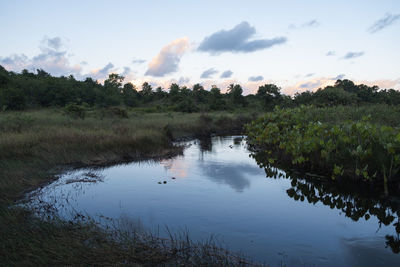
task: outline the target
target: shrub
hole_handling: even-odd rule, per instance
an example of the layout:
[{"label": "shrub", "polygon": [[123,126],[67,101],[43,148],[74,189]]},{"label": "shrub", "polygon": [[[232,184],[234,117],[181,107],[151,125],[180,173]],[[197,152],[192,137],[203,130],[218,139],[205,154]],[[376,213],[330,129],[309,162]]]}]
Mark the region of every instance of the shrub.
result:
[{"label": "shrub", "polygon": [[84,119],[86,114],[86,110],[84,106],[75,104],[76,103],[71,103],[67,105],[66,105],[64,109],[65,114],[73,118],[78,119],[76,118]]},{"label": "shrub", "polygon": [[341,177],[350,177],[355,179],[385,182],[399,180],[400,170],[400,132],[397,128],[371,123],[369,117],[354,121],[344,121],[333,124],[323,123],[315,119],[304,116],[312,107],[299,107],[301,108],[283,110],[277,109],[252,123],[247,125],[246,129],[250,143],[261,148],[269,157],[268,161],[272,164],[276,161],[288,160],[295,166],[302,169],[315,171],[324,174],[333,179]]},{"label": "shrub", "polygon": [[34,119],[31,116],[17,113],[17,114],[5,116],[2,121],[1,119],[0,122],[0,131],[9,132],[21,132],[30,128],[31,128],[34,123]]},{"label": "shrub", "polygon": [[126,110],[126,109],[119,107],[115,106],[117,107],[112,107],[108,108],[108,111],[112,114],[118,117],[123,118],[128,118],[128,114]]}]

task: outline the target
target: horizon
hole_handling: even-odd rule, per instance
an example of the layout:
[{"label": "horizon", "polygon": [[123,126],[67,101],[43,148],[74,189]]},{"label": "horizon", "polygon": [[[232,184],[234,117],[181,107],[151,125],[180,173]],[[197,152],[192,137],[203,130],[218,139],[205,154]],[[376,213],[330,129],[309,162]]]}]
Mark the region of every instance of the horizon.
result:
[{"label": "horizon", "polygon": [[224,91],[230,83],[238,83],[244,88],[244,94],[255,93],[260,85],[272,83],[282,88],[283,93],[292,95],[296,92],[311,91],[334,84],[337,79],[348,79],[357,84],[375,85],[385,89],[400,89],[400,57],[396,45],[400,40],[400,3],[396,1],[353,1],[350,5],[343,1],[325,3],[286,1],[278,3],[266,3],[259,1],[248,3],[232,3],[227,1],[190,3],[152,1],[148,3],[93,1],[83,3],[74,1],[68,3],[15,1],[0,4],[4,14],[0,19],[2,30],[7,39],[0,44],[0,64],[8,70],[20,73],[24,69],[31,71],[42,69],[54,76],[74,76],[77,80],[89,77],[103,82],[110,73],[117,73],[125,77],[125,82],[131,82],[139,88],[143,82],[148,82],[155,87],[160,86],[166,88],[172,83],[189,86],[200,83],[207,89],[215,84]]}]

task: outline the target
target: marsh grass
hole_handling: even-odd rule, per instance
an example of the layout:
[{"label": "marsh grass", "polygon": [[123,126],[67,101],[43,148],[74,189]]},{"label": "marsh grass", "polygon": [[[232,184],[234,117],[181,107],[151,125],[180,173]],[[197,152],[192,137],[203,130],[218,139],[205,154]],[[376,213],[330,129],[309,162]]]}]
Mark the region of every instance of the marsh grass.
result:
[{"label": "marsh grass", "polygon": [[[125,234],[123,241],[115,239],[116,231],[112,236],[94,224],[87,222],[67,222],[57,219],[50,221],[39,220],[31,211],[20,207],[10,208],[16,200],[20,199],[25,193],[53,180],[66,166],[99,166],[136,160],[170,157],[181,153],[183,147],[175,146],[171,141],[186,137],[195,137],[216,134],[233,134],[240,133],[244,123],[249,122],[255,115],[212,113],[208,114],[190,113],[150,113],[134,110],[123,113],[98,109],[86,110],[84,118],[73,118],[60,109],[45,109],[36,111],[18,112],[0,112],[0,237],[0,263],[7,265],[126,265],[199,266],[243,266],[250,265],[238,256],[232,256],[228,251],[220,249],[213,243],[194,243],[187,237],[183,240],[173,237],[166,241],[147,233],[135,239]],[[121,231],[118,236],[123,236]]]}]

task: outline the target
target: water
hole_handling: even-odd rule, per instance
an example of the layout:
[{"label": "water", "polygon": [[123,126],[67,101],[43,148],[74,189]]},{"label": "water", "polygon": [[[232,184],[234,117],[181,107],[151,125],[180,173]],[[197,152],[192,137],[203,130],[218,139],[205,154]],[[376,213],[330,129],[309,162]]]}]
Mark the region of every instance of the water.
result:
[{"label": "water", "polygon": [[[210,140],[188,142],[184,155],[158,162],[140,162],[94,170],[90,169],[80,169],[63,174],[57,181],[32,193],[32,206],[47,203],[58,209],[58,213],[66,219],[71,219],[76,213],[87,214],[94,218],[129,218],[163,234],[166,225],[173,231],[187,229],[192,239],[201,240],[214,235],[222,245],[236,251],[240,251],[257,260],[268,263],[272,266],[281,266],[282,262],[288,266],[400,266],[400,256],[392,251],[398,249],[397,234],[394,224],[398,222],[397,205],[390,202],[385,203],[370,197],[341,193],[324,185],[300,179],[269,178],[266,173],[249,154],[245,141],[235,137],[215,137]],[[392,237],[392,247],[386,245],[387,235]],[[284,175],[283,171],[275,170],[278,175]]]}]

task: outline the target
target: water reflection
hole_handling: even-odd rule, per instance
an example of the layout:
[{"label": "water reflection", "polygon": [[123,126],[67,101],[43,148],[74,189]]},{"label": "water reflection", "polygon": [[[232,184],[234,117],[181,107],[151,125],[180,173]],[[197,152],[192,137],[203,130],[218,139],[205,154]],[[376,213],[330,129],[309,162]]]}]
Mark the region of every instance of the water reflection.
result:
[{"label": "water reflection", "polygon": [[211,152],[212,152],[212,141],[211,137],[204,137],[198,140],[199,144],[199,147],[202,154],[204,153]]},{"label": "water reflection", "polygon": [[236,164],[234,165],[226,163],[206,162],[200,161],[198,165],[201,170],[206,177],[212,181],[221,184],[227,184],[237,192],[244,192],[242,191],[250,186],[251,180],[247,175],[256,175],[260,173],[259,169],[251,165],[241,164]]},{"label": "water reflection", "polygon": [[[286,190],[288,196],[296,201],[306,201],[311,204],[315,204],[320,203],[333,209],[340,210],[342,214],[356,222],[360,220],[368,221],[373,216],[378,219],[377,232],[384,225],[393,227],[397,235],[386,235],[386,246],[391,248],[393,253],[400,253],[400,241],[399,237],[400,231],[400,202],[398,196],[383,197],[380,191],[367,185],[356,184],[349,182],[334,183],[318,177],[308,177],[304,174],[300,176],[287,166],[279,165],[280,166],[268,164],[267,155],[260,153],[253,153],[252,157],[256,160],[258,165],[264,169],[268,177],[273,178],[287,178],[291,180],[291,188]],[[285,175],[280,169],[281,169],[287,170]]]},{"label": "water reflection", "polygon": [[[166,224],[172,230],[188,229],[192,238],[196,240],[204,240],[215,234],[223,245],[275,266],[378,266],[399,266],[399,244],[399,207],[394,199],[383,199],[378,192],[370,189],[325,183],[317,178],[309,179],[293,172],[289,168],[265,165],[265,158],[260,154],[249,155],[245,141],[240,137],[214,137],[210,139],[186,142],[184,154],[174,158],[157,162],[138,162],[99,169],[95,171],[86,169],[76,170],[62,174],[59,180],[37,191],[31,205],[37,207],[45,207],[45,212],[53,208],[65,219],[80,219],[88,215],[99,220],[102,226],[122,217],[138,220],[149,229],[161,231]],[[367,258],[360,260],[357,255]]]}]

